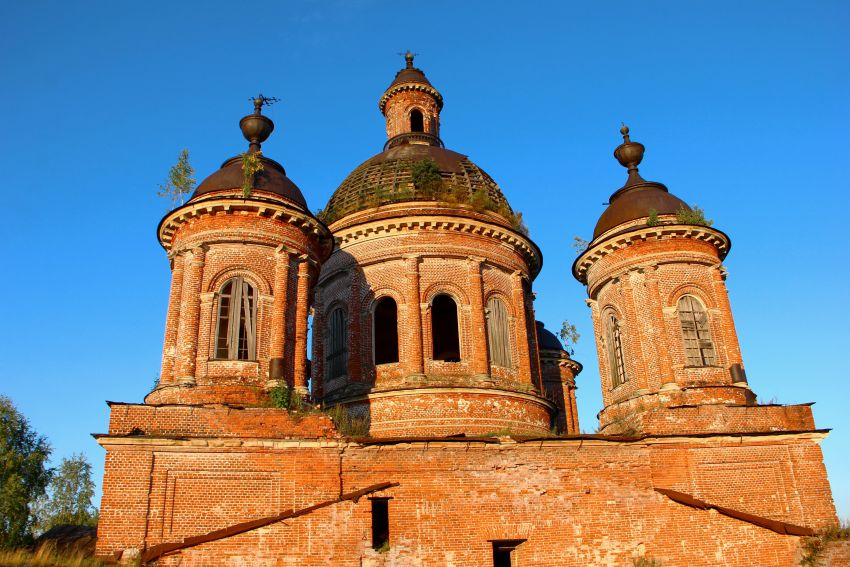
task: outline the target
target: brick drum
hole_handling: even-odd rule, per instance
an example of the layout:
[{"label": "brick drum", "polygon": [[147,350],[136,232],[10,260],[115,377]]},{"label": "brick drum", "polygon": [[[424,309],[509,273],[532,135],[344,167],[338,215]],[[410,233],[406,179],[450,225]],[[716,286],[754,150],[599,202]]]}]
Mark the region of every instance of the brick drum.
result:
[{"label": "brick drum", "polygon": [[[638,172],[644,146],[630,140],[627,129],[615,156],[629,171],[626,185],[614,193],[590,243],[573,265],[574,276],[587,286],[597,345],[604,405],[597,434],[580,434],[575,379],[582,367],[534,316],[532,284],[543,262],[539,251],[495,182],[466,156],[443,148],[439,117],[444,100],[409,55],[378,104],[387,122],[388,144],[345,179],[320,215],[314,216],[281,166],[257,152],[271,129],[259,102],[242,127],[263,170],[249,179],[235,157],[201,184],[190,201],[165,216],[157,231],[173,268],[160,382],[141,404],[111,403],[108,432],[94,436],[107,452],[96,554],[125,564],[310,566],[631,565],[642,559],[666,566],[798,566],[804,539],[837,522],[819,443],[828,432],[816,428],[809,406],[759,405],[745,374],[721,264],[731,245],[727,234],[708,226],[660,183],[643,181]],[[831,544],[823,554],[823,565],[847,565],[846,546]],[[312,314],[312,354],[307,360],[308,324]]]}]

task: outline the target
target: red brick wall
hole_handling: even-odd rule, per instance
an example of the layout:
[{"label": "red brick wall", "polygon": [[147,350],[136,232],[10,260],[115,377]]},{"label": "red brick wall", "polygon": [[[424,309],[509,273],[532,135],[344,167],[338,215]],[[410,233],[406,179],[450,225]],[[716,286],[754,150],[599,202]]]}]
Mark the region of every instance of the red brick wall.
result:
[{"label": "red brick wall", "polygon": [[343,503],[233,537],[187,549],[162,564],[206,565],[240,561],[250,564],[345,565],[485,565],[492,561],[492,539],[527,539],[513,555],[517,565],[628,565],[635,556],[654,558],[666,565],[794,565],[799,540],[715,513],[686,507],[654,492],[655,487],[674,488],[729,507],[815,528],[836,521],[818,445],[801,438],[740,438],[730,442],[720,437],[676,442],[614,442],[592,438],[493,444],[439,441],[364,446],[317,441],[245,442],[217,447],[212,440],[162,443],[147,446],[121,445],[121,439],[102,440],[108,449],[106,487],[98,545],[101,556],[128,547],[172,541],[288,509],[299,509],[380,482],[400,483],[378,495],[390,497],[390,552],[380,555],[370,549],[370,506],[368,498]]}]

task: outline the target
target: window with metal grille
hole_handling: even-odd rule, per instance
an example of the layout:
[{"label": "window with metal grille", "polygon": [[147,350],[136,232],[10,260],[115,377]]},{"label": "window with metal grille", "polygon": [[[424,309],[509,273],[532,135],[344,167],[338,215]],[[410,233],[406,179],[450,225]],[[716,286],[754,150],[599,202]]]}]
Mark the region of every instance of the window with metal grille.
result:
[{"label": "window with metal grille", "polygon": [[606,328],[606,345],[608,357],[608,363],[612,386],[615,388],[627,381],[625,370],[621,331],[618,319],[613,313],[609,313],[607,317]]},{"label": "window with metal grille", "polygon": [[241,277],[237,277],[229,280],[222,286],[220,294],[216,336],[216,358],[234,360],[254,360],[256,348],[256,326],[257,300],[255,288]]},{"label": "window with metal grille", "polygon": [[417,109],[413,109],[410,113],[410,124],[411,132],[424,132],[424,118],[422,112]]},{"label": "window with metal grille", "polygon": [[510,368],[512,364],[510,335],[507,309],[503,301],[495,297],[491,297],[487,303],[486,315],[487,317],[487,334],[490,357],[491,364],[506,368]]},{"label": "window with metal grille", "polygon": [[399,361],[398,334],[398,312],[396,302],[390,297],[384,297],[376,304],[374,315],[374,348],[375,364],[395,363]]},{"label": "window with metal grille", "polygon": [[460,355],[457,304],[450,296],[442,294],[437,296],[432,300],[431,311],[433,360],[439,360],[451,362],[460,362]]},{"label": "window with metal grille", "polygon": [[702,303],[693,296],[685,295],[678,302],[677,308],[683,336],[687,366],[697,367],[714,366],[716,359],[715,352],[709,329],[707,313]]},{"label": "window with metal grille", "polygon": [[332,310],[328,319],[325,354],[325,370],[327,379],[332,379],[346,374],[348,361],[347,334],[347,321],[345,309],[340,305]]}]

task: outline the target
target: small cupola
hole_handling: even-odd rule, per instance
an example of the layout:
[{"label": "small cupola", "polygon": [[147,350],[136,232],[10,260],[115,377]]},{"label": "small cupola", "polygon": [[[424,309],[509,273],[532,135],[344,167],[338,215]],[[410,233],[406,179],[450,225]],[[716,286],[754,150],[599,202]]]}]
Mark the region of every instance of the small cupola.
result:
[{"label": "small cupola", "polygon": [[408,51],[404,56],[406,64],[398,73],[379,101],[379,108],[385,117],[388,140],[384,149],[388,149],[403,144],[416,144],[444,147],[439,135],[439,117],[443,104],[443,97],[430,83],[422,70],[414,67],[414,54]]}]

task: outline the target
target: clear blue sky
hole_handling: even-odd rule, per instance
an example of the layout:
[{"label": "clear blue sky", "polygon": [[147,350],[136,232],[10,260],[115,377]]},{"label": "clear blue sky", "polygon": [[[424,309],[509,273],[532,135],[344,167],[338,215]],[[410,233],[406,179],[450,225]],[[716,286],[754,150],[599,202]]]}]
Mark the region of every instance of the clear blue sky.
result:
[{"label": "clear blue sky", "polygon": [[586,365],[578,381],[581,427],[592,432],[601,403],[596,356],[584,290],[570,275],[574,234],[588,239],[610,193],[623,184],[625,173],[612,157],[621,120],[648,149],[640,172],[648,179],[661,181],[685,201],[698,204],[733,239],[728,284],[750,384],[761,399],[788,403],[813,402],[818,427],[835,429],[822,445],[840,516],[850,517],[850,420],[847,405],[850,265],[846,244],[850,171],[850,2],[352,2],[319,0],[307,2],[3,2],[0,11],[0,153],[4,215],[0,233],[5,300],[0,335],[0,388],[54,446],[54,460],[82,450],[102,475],[103,452],[88,434],[107,430],[106,399],[140,402],[158,375],[170,273],[154,230],[166,206],[155,194],[180,149],[188,147],[200,180],[245,147],[237,126],[257,91],[283,99],[268,112],[278,126],[263,151],[283,164],[314,210],[322,207],[348,171],[381,149],[386,134],[376,101],[404,62],[396,53],[409,48],[420,54],[416,61],[445,97],[441,134],[448,148],[467,154],[498,181],[514,208],[522,211],[546,261],[535,285],[537,317],[556,330],[567,317],[583,334],[574,356]]}]

